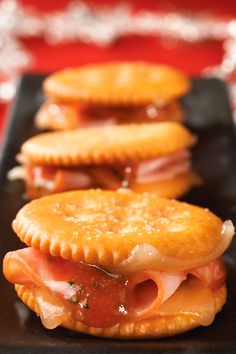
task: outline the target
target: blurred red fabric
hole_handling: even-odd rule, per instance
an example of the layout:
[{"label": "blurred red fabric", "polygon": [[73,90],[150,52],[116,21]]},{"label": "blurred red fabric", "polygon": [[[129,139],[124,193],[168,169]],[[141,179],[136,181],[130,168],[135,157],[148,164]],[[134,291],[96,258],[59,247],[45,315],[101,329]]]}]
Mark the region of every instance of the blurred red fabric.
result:
[{"label": "blurred red fabric", "polygon": [[[212,41],[196,44],[179,43],[174,49],[167,49],[162,46],[160,39],[149,36],[126,36],[116,41],[113,45],[103,48],[78,42],[53,46],[46,43],[41,39],[26,39],[22,42],[34,57],[34,62],[29,70],[36,72],[48,72],[68,66],[75,66],[95,62],[101,62],[113,60],[145,60],[172,65],[186,72],[191,75],[200,75],[203,68],[220,63],[223,53],[222,43],[217,41]],[[228,18],[236,17],[236,0],[221,1],[211,0],[172,0],[168,1],[146,0],[127,0],[123,1],[115,0],[91,0],[85,2],[98,6],[106,4],[113,6],[121,2],[125,3],[130,3],[135,10],[146,9],[160,9],[172,11],[187,9],[193,11],[203,11],[210,14]],[[63,9],[70,2],[67,0],[52,0],[48,1],[34,0],[22,0],[23,5],[31,6],[39,11],[44,12]],[[5,119],[6,105],[0,105],[0,136],[3,132],[5,124]]]}]

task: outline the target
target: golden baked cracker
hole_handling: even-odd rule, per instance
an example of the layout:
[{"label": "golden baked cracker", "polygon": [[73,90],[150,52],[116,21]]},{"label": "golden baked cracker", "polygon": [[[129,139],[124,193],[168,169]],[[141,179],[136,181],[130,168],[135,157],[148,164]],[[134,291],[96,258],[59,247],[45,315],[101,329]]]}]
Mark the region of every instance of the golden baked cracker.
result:
[{"label": "golden baked cracker", "polygon": [[163,180],[153,183],[148,183],[142,184],[134,183],[129,187],[134,191],[139,193],[143,193],[147,192],[152,193],[156,193],[160,197],[168,198],[172,198],[176,199],[182,196],[190,190],[194,186],[198,186],[201,182],[200,177],[193,171],[192,170],[179,174],[170,179]]},{"label": "golden baked cracker", "polygon": [[[129,321],[106,328],[97,328],[88,326],[79,321],[74,322],[69,319],[61,325],[71,330],[102,337],[107,337],[121,339],[142,339],[166,337],[176,335],[200,326],[193,318],[187,315],[181,314],[177,316],[166,316],[134,322]],[[38,314],[39,312],[32,289],[21,285],[15,285],[15,289],[20,299],[32,310]],[[214,292],[215,302],[215,314],[219,312],[223,306],[226,300],[226,287],[223,286]]]},{"label": "golden baked cracker", "polygon": [[161,103],[170,101],[187,93],[190,88],[190,82],[186,75],[175,69],[164,65],[157,65],[144,62],[114,62],[109,63],[90,65],[78,68],[72,68],[63,70],[50,75],[44,82],[43,87],[46,95],[61,102],[86,102],[115,105],[127,104],[136,104]]},{"label": "golden baked cracker", "polygon": [[155,247],[162,255],[180,260],[196,259],[206,256],[214,250],[221,240],[222,221],[208,210],[182,202],[160,198],[153,194],[140,194],[125,190],[118,192],[95,190],[75,191],[52,195],[35,200],[24,206],[18,213],[13,223],[13,229],[21,240],[29,246],[40,249],[42,253],[49,253],[53,256],[59,256],[65,259],[107,266],[117,265],[128,257],[132,249],[138,245],[147,243]]},{"label": "golden baked cracker", "polygon": [[93,164],[100,164],[118,162],[125,162],[129,161],[133,162],[167,155],[191,147],[195,141],[195,137],[184,127],[180,124],[172,122],[155,123],[153,124],[136,124],[90,128],[73,131],[45,133],[31,138],[22,145],[21,153],[28,158],[32,164],[41,164],[67,166],[73,166]]}]

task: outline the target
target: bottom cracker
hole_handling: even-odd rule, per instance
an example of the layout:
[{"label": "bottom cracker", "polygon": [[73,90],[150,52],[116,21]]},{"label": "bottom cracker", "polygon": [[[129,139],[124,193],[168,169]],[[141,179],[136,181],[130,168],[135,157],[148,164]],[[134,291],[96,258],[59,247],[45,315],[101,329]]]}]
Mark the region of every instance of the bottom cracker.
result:
[{"label": "bottom cracker", "polygon": [[[182,315],[161,317],[155,319],[136,321],[138,322],[126,322],[106,328],[98,328],[86,326],[86,325],[79,321],[74,322],[70,321],[63,322],[62,326],[68,329],[75,331],[93,335],[93,336],[114,338],[121,339],[141,339],[166,337],[176,335],[192,329],[198,327],[199,325],[194,319],[187,315]],[[15,289],[20,299],[32,310],[38,314],[38,308],[32,291],[30,288],[16,284]],[[214,292],[215,304],[215,313],[219,312],[223,306],[226,300],[227,291],[225,286],[223,286]]]},{"label": "bottom cracker", "polygon": [[156,193],[160,197],[177,199],[187,193],[193,186],[197,186],[201,184],[201,178],[193,171],[188,171],[178,175],[170,179],[165,180],[154,183],[146,184],[140,185],[142,184],[133,184],[130,188],[134,191],[140,193],[145,192]]}]

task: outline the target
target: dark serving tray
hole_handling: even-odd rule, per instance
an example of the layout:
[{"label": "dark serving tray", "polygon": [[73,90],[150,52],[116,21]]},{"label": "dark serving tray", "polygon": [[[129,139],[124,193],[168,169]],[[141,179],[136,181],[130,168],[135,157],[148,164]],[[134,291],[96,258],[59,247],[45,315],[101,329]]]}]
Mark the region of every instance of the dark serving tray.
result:
[{"label": "dark serving tray", "polygon": [[[96,354],[157,353],[212,353],[219,354],[236,353],[236,241],[225,257],[229,272],[228,281],[228,300],[223,310],[216,318],[215,322],[209,327],[200,327],[185,334],[170,338],[155,340],[123,341],[96,338],[59,328],[51,331],[44,329],[39,319],[19,301],[11,285],[0,275],[0,353],[64,353]],[[193,152],[194,165],[202,176],[205,182],[201,187],[193,190],[184,200],[209,208],[224,219],[231,218],[236,224],[236,141],[234,133],[234,127],[226,88],[224,83],[216,79],[193,79],[192,92],[182,101],[188,115],[187,123],[191,130],[198,135],[199,141]],[[11,228],[11,222],[17,212],[24,202],[22,198],[23,186],[20,182],[9,183],[6,179],[6,172],[15,165],[14,157],[19,150],[21,143],[29,137],[37,133],[33,125],[33,117],[43,98],[40,88],[44,75],[25,75],[19,83],[16,98],[10,113],[10,122],[6,136],[2,157],[0,172],[0,254],[2,258],[6,252],[23,246],[13,232]]]}]

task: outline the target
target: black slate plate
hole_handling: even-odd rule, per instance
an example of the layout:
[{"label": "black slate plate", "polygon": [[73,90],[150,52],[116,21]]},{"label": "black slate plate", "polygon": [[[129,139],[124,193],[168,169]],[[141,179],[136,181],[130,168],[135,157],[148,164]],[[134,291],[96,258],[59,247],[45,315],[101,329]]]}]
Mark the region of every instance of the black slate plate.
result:
[{"label": "black slate plate", "polygon": [[[24,306],[17,298],[11,285],[0,275],[0,353],[64,353],[96,354],[155,353],[208,353],[223,354],[236,353],[236,241],[225,257],[229,271],[228,284],[229,294],[227,304],[210,327],[201,327],[180,336],[158,340],[134,341],[122,341],[101,339],[67,331],[61,328],[51,331],[44,329],[39,319]],[[199,144],[194,150],[194,164],[205,180],[205,185],[192,191],[184,200],[209,208],[224,219],[231,218],[236,224],[236,142],[233,123],[226,88],[223,82],[216,79],[194,79],[192,91],[183,101],[184,106],[188,114],[188,125],[199,137]],[[14,157],[23,141],[37,132],[33,126],[33,117],[43,98],[40,89],[44,75],[26,75],[21,80],[19,84],[16,98],[10,114],[10,122],[5,141],[0,171],[0,206],[1,244],[0,251],[1,259],[8,250],[23,247],[11,229],[11,222],[16,213],[23,204],[21,197],[23,189],[22,183],[18,182],[10,183],[6,181],[6,172],[15,165]]]}]

